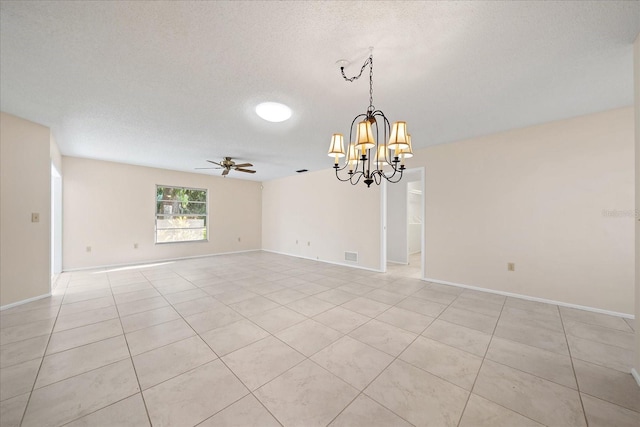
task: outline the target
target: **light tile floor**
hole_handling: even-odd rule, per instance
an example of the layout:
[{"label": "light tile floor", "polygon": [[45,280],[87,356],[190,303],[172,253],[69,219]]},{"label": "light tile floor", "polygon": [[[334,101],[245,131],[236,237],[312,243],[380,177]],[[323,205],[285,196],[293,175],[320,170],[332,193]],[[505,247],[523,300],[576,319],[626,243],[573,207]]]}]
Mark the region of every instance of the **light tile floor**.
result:
[{"label": "light tile floor", "polygon": [[420,262],[390,267],[387,275],[261,252],[255,252],[105,270],[61,274],[54,296],[0,312],[0,424],[4,426],[244,426],[524,426],[640,426],[640,390],[629,373],[634,339],[631,320],[420,281]]}]

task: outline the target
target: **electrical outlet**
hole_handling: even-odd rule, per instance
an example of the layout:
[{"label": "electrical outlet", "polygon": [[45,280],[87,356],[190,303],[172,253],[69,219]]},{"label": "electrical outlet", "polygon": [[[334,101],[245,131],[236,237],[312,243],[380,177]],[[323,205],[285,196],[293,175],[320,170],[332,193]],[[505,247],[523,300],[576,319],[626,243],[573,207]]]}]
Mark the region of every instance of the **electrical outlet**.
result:
[{"label": "electrical outlet", "polygon": [[134,243],[133,247],[135,248],[133,249],[138,249],[138,243]]},{"label": "electrical outlet", "polygon": [[297,239],[296,242],[297,245],[299,243]]},{"label": "electrical outlet", "polygon": [[515,263],[508,263],[507,268],[508,266],[508,271],[515,271]]},{"label": "electrical outlet", "polygon": [[39,213],[32,213],[31,216],[31,222],[36,223],[40,221],[40,217]]},{"label": "electrical outlet", "polygon": [[87,246],[86,248],[86,252],[91,252],[92,249],[91,246]]},{"label": "electrical outlet", "polygon": [[310,246],[310,241],[308,241],[308,246]]},{"label": "electrical outlet", "polygon": [[241,238],[239,236],[237,240],[239,241],[237,242],[241,242]]}]

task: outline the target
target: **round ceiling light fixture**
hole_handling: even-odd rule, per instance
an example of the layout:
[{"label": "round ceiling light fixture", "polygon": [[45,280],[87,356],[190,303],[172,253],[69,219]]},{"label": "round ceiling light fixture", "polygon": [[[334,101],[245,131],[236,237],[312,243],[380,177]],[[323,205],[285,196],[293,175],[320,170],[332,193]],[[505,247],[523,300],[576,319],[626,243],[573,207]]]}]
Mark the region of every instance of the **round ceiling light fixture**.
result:
[{"label": "round ceiling light fixture", "polygon": [[287,106],[283,104],[274,102],[264,102],[257,105],[255,109],[258,116],[265,120],[272,122],[282,122],[290,118],[292,114],[291,109]]}]

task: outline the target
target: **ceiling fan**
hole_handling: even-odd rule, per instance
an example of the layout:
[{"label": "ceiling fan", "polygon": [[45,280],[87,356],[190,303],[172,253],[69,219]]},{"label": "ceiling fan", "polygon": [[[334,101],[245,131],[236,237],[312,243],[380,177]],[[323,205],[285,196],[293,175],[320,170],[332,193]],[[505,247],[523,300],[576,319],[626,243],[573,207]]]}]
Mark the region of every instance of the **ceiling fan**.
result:
[{"label": "ceiling fan", "polygon": [[253,165],[249,163],[236,164],[231,157],[225,157],[220,163],[209,160],[206,161],[215,165],[218,167],[200,168],[194,168],[197,169],[223,169],[222,176],[228,175],[231,170],[248,173],[256,173],[256,170],[244,169],[247,167],[252,167]]}]

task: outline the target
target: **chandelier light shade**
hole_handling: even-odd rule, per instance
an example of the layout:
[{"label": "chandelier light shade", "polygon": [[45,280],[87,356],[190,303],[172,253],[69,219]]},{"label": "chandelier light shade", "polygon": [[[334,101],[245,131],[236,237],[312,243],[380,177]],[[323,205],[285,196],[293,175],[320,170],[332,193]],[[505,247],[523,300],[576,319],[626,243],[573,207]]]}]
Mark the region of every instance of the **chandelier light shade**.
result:
[{"label": "chandelier light shade", "polygon": [[388,160],[388,152],[387,145],[383,144],[379,144],[376,152],[374,161],[376,165],[376,168],[379,169],[383,167],[385,162]]},{"label": "chandelier light shade", "polygon": [[330,147],[328,154],[329,156],[333,156],[335,159],[335,164],[339,164],[339,158],[343,157],[345,156],[344,143],[344,138],[342,134],[333,134]]},{"label": "chandelier light shade", "polygon": [[395,151],[395,156],[400,156],[402,160],[403,159],[413,157],[411,141],[411,135],[407,133],[407,138],[408,147],[403,149],[396,148]]},{"label": "chandelier light shade", "polygon": [[391,135],[389,139],[389,143],[388,145],[390,149],[395,150],[396,148],[401,149],[405,149],[409,147],[407,134],[406,127],[406,122],[400,121],[394,123],[391,131]]},{"label": "chandelier light shade", "polygon": [[371,123],[367,120],[358,123],[356,137],[356,146],[362,153],[369,149],[375,147],[376,143],[373,134]]},{"label": "chandelier light shade", "polygon": [[[403,121],[394,122],[392,126],[384,113],[373,106],[373,54],[365,61],[358,76],[347,78],[344,72],[345,61],[338,61],[343,78],[350,83],[361,77],[365,69],[369,65],[369,105],[365,113],[357,115],[352,121],[349,136],[349,144],[345,153],[344,138],[343,134],[333,134],[327,155],[335,157],[334,168],[338,180],[356,185],[362,180],[369,188],[374,182],[377,186],[384,180],[393,183],[400,182],[405,168],[404,159],[412,156],[411,138],[407,131],[407,124]],[[345,162],[341,167],[339,158],[345,157]]]}]

